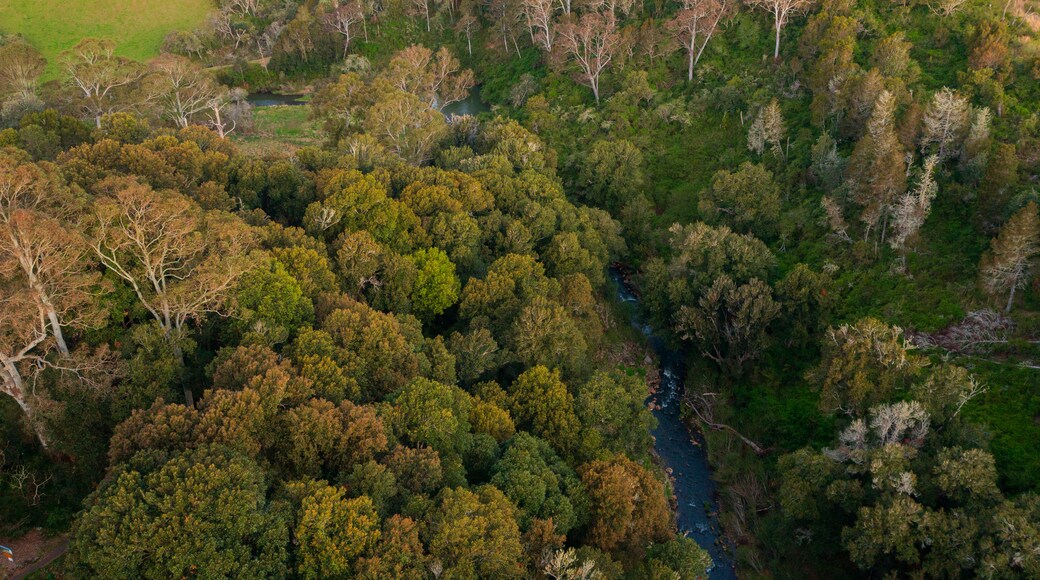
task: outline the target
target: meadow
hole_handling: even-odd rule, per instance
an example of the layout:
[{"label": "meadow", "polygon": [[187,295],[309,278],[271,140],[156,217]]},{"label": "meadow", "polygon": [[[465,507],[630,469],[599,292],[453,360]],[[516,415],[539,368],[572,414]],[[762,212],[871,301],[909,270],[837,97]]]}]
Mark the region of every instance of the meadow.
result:
[{"label": "meadow", "polygon": [[165,36],[172,31],[193,29],[202,22],[213,6],[210,0],[0,0],[0,33],[21,33],[49,59],[45,79],[57,76],[60,54],[85,37],[96,37],[113,39],[118,43],[117,54],[144,61],[158,54]]}]

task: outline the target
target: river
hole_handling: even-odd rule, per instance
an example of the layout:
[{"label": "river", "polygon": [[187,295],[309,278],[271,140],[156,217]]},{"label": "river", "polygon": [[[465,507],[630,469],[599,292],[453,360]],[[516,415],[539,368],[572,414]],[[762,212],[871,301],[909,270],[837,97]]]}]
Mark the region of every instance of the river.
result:
[{"label": "river", "polygon": [[693,538],[710,553],[714,563],[710,578],[720,580],[736,579],[731,554],[723,547],[726,543],[717,518],[718,506],[715,481],[711,478],[711,470],[704,441],[699,434],[690,432],[680,416],[680,400],[686,371],[683,352],[673,351],[662,338],[658,336],[644,319],[636,296],[627,285],[621,272],[611,267],[609,274],[616,287],[617,299],[630,305],[630,323],[643,334],[659,359],[661,376],[658,392],[649,398],[656,403],[653,412],[659,424],[653,432],[655,439],[655,449],[664,467],[670,469],[677,503],[676,519],[679,531]]}]

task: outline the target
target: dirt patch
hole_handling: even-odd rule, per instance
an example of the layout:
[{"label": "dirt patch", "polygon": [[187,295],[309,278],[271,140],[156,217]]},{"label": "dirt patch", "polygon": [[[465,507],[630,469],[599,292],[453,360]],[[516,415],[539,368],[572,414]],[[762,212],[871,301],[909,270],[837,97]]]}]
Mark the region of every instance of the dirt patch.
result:
[{"label": "dirt patch", "polygon": [[5,579],[19,576],[24,572],[35,569],[34,565],[58,552],[57,556],[64,552],[63,548],[67,543],[67,536],[46,537],[38,527],[15,539],[0,537],[0,544],[9,548],[13,551],[15,560],[13,564],[5,558],[0,557],[0,578]]}]

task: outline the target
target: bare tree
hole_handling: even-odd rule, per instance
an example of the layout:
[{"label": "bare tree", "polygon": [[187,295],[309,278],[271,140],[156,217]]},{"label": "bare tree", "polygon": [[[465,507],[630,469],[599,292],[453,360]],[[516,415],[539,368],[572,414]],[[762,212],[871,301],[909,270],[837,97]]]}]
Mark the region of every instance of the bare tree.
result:
[{"label": "bare tree", "polygon": [[456,24],[455,28],[457,32],[465,35],[467,42],[467,50],[469,55],[472,56],[472,37],[474,33],[479,26],[479,22],[477,18],[470,14],[464,14]]},{"label": "bare tree", "polygon": [[889,243],[896,250],[905,250],[907,244],[918,232],[930,212],[931,204],[938,192],[938,187],[934,177],[934,171],[938,161],[938,157],[933,155],[926,159],[917,186],[912,190],[904,194],[893,210],[893,225],[894,233]]},{"label": "bare tree", "polygon": [[775,40],[774,60],[779,60],[780,41],[782,29],[787,25],[791,17],[798,15],[808,10],[814,2],[814,0],[749,0],[749,6],[760,8],[770,14],[774,17]]},{"label": "bare tree", "polygon": [[360,3],[355,0],[347,0],[346,2],[338,4],[324,15],[324,21],[327,27],[337,33],[344,37],[343,53],[344,57],[348,54],[350,45],[353,38],[353,32],[352,28],[356,25],[365,21],[365,13]]},{"label": "bare tree", "polygon": [[181,128],[187,127],[195,116],[210,108],[210,103],[219,95],[219,89],[215,82],[195,63],[184,57],[166,54],[159,57],[152,61],[151,66],[155,73],[157,100],[163,115]]},{"label": "bare tree", "polygon": [[[106,267],[129,284],[140,302],[158,323],[177,351],[186,323],[211,313],[224,314],[227,294],[249,266],[244,253],[253,246],[253,235],[248,226],[229,214],[216,211],[204,212],[191,200],[173,191],[156,192],[146,185],[128,181],[118,184],[113,197],[100,199],[95,206],[96,220],[92,248]],[[191,403],[193,398],[186,386],[185,397]]]},{"label": "bare tree", "polygon": [[924,121],[924,132],[921,145],[924,148],[934,144],[938,147],[938,156],[940,161],[944,161],[956,148],[957,142],[963,138],[968,126],[970,115],[970,107],[967,99],[948,88],[944,88],[934,95],[925,112]]},{"label": "bare tree", "polygon": [[726,12],[727,0],[683,0],[682,7],[668,24],[669,28],[676,36],[679,43],[683,46],[687,53],[688,81],[692,81],[694,68]]},{"label": "bare tree", "polygon": [[77,91],[84,113],[94,119],[96,127],[100,128],[103,115],[132,108],[137,104],[128,91],[145,73],[144,67],[138,63],[127,58],[114,56],[115,43],[109,40],[85,39],[68,51],[63,54],[63,60],[66,84]]},{"label": "bare tree", "polygon": [[751,151],[759,155],[765,153],[767,147],[779,157],[784,158],[783,143],[786,133],[784,122],[778,100],[774,98],[766,106],[761,108],[755,120],[749,128],[748,139],[748,146]]},{"label": "bare tree", "polygon": [[522,0],[521,4],[531,35],[532,42],[540,45],[548,53],[552,52],[555,36],[555,28],[554,16],[556,4],[555,0]]},{"label": "bare tree", "polygon": [[466,98],[475,82],[472,70],[462,69],[459,62],[445,46],[434,53],[424,46],[414,45],[397,53],[391,60],[382,76],[398,89],[415,95],[429,104],[430,108],[443,109],[446,105]]},{"label": "bare tree", "polygon": [[600,13],[593,12],[584,14],[577,22],[567,22],[558,27],[562,45],[571,59],[579,66],[581,82],[592,89],[597,105],[600,101],[600,78],[603,72],[611,63],[621,44],[621,37],[617,30],[616,21],[612,13]]}]

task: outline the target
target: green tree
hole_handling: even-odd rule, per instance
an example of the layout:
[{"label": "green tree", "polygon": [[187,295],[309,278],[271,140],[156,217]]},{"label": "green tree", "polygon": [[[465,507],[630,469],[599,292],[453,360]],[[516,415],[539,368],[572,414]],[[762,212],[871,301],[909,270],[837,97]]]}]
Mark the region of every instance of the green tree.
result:
[{"label": "green tree", "polygon": [[744,162],[736,172],[721,170],[714,175],[711,187],[702,193],[698,208],[710,221],[723,221],[742,231],[754,231],[760,235],[771,232],[779,216],[781,206],[779,188],[773,180],[772,173],[759,164]]},{"label": "green tree", "polygon": [[446,578],[519,578],[524,576],[523,552],[515,516],[516,509],[506,496],[494,486],[484,485],[472,491],[461,488],[443,490],[439,497],[438,505],[428,519],[428,545],[431,556],[438,561]]},{"label": "green tree", "polygon": [[519,376],[510,388],[510,410],[518,425],[547,440],[559,451],[566,453],[571,451],[578,442],[579,422],[574,410],[573,397],[561,379],[558,369],[551,371],[543,366],[535,366]]},{"label": "green tree", "polygon": [[159,453],[142,453],[116,469],[85,502],[85,509],[76,520],[70,552],[71,568],[78,575],[100,578],[165,578],[201,575],[211,577],[280,577],[286,574],[288,531],[287,520],[269,505],[266,496],[266,478],[262,470],[247,458],[221,447],[205,447],[170,456]]},{"label": "green tree", "polygon": [[294,542],[296,546],[297,573],[304,578],[340,578],[353,576],[360,559],[373,555],[381,535],[381,523],[370,499],[366,496],[347,498],[342,487],[323,486],[304,497],[299,508],[299,515],[294,530]]},{"label": "green tree", "polygon": [[416,278],[412,288],[411,301],[413,311],[419,316],[427,319],[441,314],[458,300],[460,284],[455,272],[455,266],[445,253],[436,247],[417,251],[411,257],[417,270]]}]

